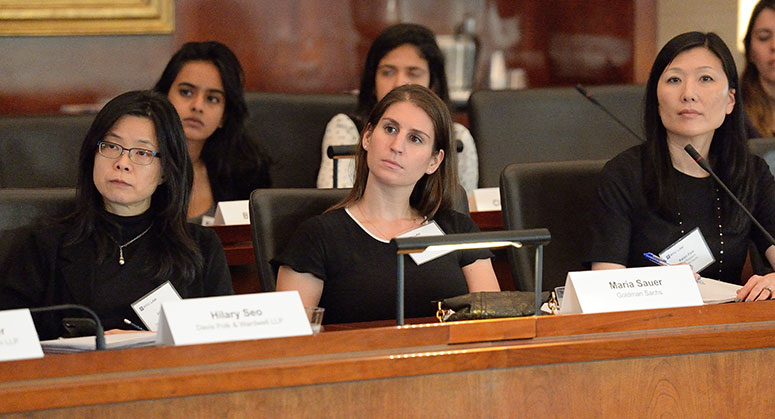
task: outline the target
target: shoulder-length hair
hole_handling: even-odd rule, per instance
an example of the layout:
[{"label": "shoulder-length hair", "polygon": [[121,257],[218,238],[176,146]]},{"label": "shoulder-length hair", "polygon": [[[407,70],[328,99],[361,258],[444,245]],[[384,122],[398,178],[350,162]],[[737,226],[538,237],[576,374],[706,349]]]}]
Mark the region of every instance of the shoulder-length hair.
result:
[{"label": "shoulder-length hair", "polygon": [[111,223],[104,208],[104,201],[93,181],[94,164],[99,142],[103,140],[110,129],[124,116],[133,116],[147,119],[153,123],[162,171],[162,182],[152,194],[149,210],[153,216],[153,227],[151,231],[155,236],[153,253],[159,257],[146,263],[148,276],[171,279],[175,282],[194,278],[203,266],[202,254],[187,227],[186,217],[193,177],[192,167],[180,119],[175,109],[165,96],[151,91],[132,91],[120,95],[108,102],[96,116],[85,137],[80,150],[78,179],[75,210],[71,217],[74,222],[75,228],[66,245],[78,243],[93,237],[97,244],[97,261],[104,261],[107,257],[108,248],[112,241],[101,227]]},{"label": "shoulder-length hair", "polygon": [[755,5],[750,18],[744,39],[745,57],[746,61],[742,76],[741,83],[742,95],[745,99],[745,110],[749,118],[751,123],[762,136],[770,136],[774,134],[775,120],[774,115],[773,100],[764,90],[761,84],[759,70],[752,61],[751,52],[751,43],[753,35],[753,29],[757,19],[762,12],[767,9],[775,11],[775,0],[761,0]]},{"label": "shoulder-length hair", "polygon": [[171,58],[153,90],[168,96],[172,85],[185,64],[194,61],[202,61],[212,63],[218,70],[225,93],[225,107],[222,126],[216,129],[206,141],[201,153],[201,159],[205,162],[216,202],[222,200],[247,199],[251,190],[242,190],[247,178],[251,180],[259,176],[261,187],[268,187],[270,182],[268,170],[269,160],[254,142],[246,134],[245,125],[248,114],[248,109],[244,95],[244,72],[236,55],[225,45],[219,42],[209,41],[205,42],[187,42]]},{"label": "shoulder-length hair", "polygon": [[377,103],[376,90],[376,79],[377,69],[382,58],[391,51],[403,45],[411,45],[416,48],[421,58],[427,60],[430,76],[429,88],[439,96],[444,103],[449,102],[447,79],[444,64],[444,57],[436,42],[434,33],[430,29],[418,24],[403,23],[390,26],[383,30],[373,41],[367,54],[361,81],[356,114],[361,118],[365,119]]},{"label": "shoulder-length hair", "polygon": [[[453,208],[458,183],[454,151],[451,147],[452,141],[452,119],[444,102],[433,91],[418,85],[405,85],[396,88],[386,95],[374,108],[369,117],[361,138],[376,129],[385,112],[394,104],[402,102],[410,102],[424,111],[432,121],[434,128],[433,153],[444,150],[444,157],[438,169],[431,174],[425,174],[416,182],[410,197],[410,206],[415,209],[422,215],[430,219],[440,210]],[[360,200],[363,196],[369,175],[367,159],[368,152],[361,145],[357,148],[354,186],[346,198],[330,209],[343,208]]]},{"label": "shoulder-length hair", "polygon": [[[722,40],[714,33],[689,32],[674,37],[660,50],[653,64],[647,84],[644,111],[644,124],[646,139],[643,156],[643,181],[648,202],[655,206],[665,219],[676,220],[678,209],[678,194],[675,175],[668,149],[666,129],[659,115],[659,103],[657,93],[658,82],[667,66],[682,52],[695,48],[705,48],[719,58],[728,81],[728,89],[734,89],[735,105],[731,113],[726,116],[720,127],[715,130],[710,148],[708,159],[713,169],[743,203],[749,206],[753,199],[752,191],[753,175],[748,155],[747,140],[744,128],[744,117],[736,67],[730,51]],[[724,221],[736,230],[744,225],[745,215],[723,194],[719,194],[722,201]]]}]

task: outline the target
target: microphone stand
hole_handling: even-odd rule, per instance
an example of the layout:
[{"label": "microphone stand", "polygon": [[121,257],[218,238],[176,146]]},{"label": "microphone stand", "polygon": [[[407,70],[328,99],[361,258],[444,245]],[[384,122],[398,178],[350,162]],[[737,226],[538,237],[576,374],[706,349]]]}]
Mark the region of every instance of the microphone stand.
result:
[{"label": "microphone stand", "polygon": [[85,306],[76,304],[62,304],[60,305],[32,308],[29,309],[31,313],[48,312],[70,310],[79,310],[87,313],[95,321],[95,350],[106,350],[106,345],[104,331],[101,321],[94,311]]},{"label": "microphone stand", "polygon": [[587,91],[582,85],[578,84],[575,87],[576,90],[588,100],[606,113],[610,117],[621,126],[625,129],[636,138],[642,142],[646,142],[643,138],[636,133],[628,126],[622,121],[618,118],[592,96]]}]

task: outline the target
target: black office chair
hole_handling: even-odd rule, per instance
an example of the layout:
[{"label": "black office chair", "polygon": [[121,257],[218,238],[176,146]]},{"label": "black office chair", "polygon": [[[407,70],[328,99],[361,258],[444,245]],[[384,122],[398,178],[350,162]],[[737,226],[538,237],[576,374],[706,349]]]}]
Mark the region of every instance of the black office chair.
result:
[{"label": "black office chair", "polygon": [[258,189],[252,192],[249,203],[249,208],[253,246],[260,280],[261,290],[265,292],[276,290],[276,274],[269,262],[284,249],[293,233],[304,220],[322,213],[327,209],[341,200],[349,193],[350,189],[314,189],[304,188],[286,189],[275,188],[271,189]]},{"label": "black office chair", "polygon": [[[543,291],[551,290],[555,287],[564,285],[568,271],[583,270],[582,261],[584,250],[588,245],[587,227],[594,207],[598,176],[606,160],[577,161],[509,164],[502,172],[500,183],[502,214],[505,229],[547,228],[551,234],[551,241],[544,249]],[[509,261],[516,289],[526,291],[533,290],[534,259],[532,250],[526,249],[509,250]]]},{"label": "black office chair", "polygon": [[769,166],[772,173],[775,174],[775,138],[771,137],[766,137],[762,138],[751,138],[748,143],[751,153],[757,155],[765,160]]}]

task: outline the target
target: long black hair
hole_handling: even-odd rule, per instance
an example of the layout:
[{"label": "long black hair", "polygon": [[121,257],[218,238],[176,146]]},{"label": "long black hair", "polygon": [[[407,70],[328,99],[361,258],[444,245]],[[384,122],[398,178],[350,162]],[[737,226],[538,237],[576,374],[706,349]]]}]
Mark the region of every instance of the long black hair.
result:
[{"label": "long black hair", "polygon": [[383,57],[393,50],[403,45],[413,45],[421,57],[427,61],[430,75],[430,82],[429,87],[445,104],[449,102],[449,95],[443,55],[435,40],[435,36],[431,30],[421,25],[406,23],[402,23],[387,27],[374,39],[368,51],[362,76],[356,112],[357,124],[361,126],[377,102],[376,91],[376,76],[379,63]]},{"label": "long black hair", "polygon": [[[730,89],[734,89],[735,105],[731,113],[726,116],[720,127],[715,130],[711,144],[708,159],[713,169],[743,203],[749,208],[753,200],[753,174],[748,152],[747,141],[744,126],[744,117],[736,67],[732,56],[726,44],[714,33],[689,32],[674,37],[660,50],[653,64],[647,84],[644,111],[644,123],[646,138],[643,156],[643,182],[648,202],[653,203],[663,217],[672,220],[677,219],[678,193],[676,183],[676,177],[668,149],[666,129],[659,115],[659,104],[657,94],[657,84],[665,69],[680,53],[695,48],[706,48],[720,59]],[[745,225],[746,219],[742,211],[723,194],[721,195],[724,221],[736,232]]]},{"label": "long black hair", "polygon": [[102,227],[113,223],[105,210],[102,196],[97,189],[93,180],[94,163],[99,143],[120,118],[128,115],[149,119],[153,124],[159,149],[163,181],[152,194],[150,211],[153,216],[153,227],[151,231],[156,237],[151,242],[153,253],[159,256],[146,262],[145,267],[149,276],[182,281],[193,279],[203,267],[203,258],[200,250],[188,230],[186,218],[193,178],[192,167],[180,119],[175,109],[165,96],[151,91],[132,91],[120,95],[108,102],[96,116],[81,145],[75,212],[71,215],[75,228],[64,245],[71,245],[93,238],[97,244],[97,261],[106,260],[111,239]]},{"label": "long black hair", "polygon": [[201,159],[205,162],[215,201],[247,199],[254,188],[270,186],[268,167],[270,162],[268,158],[254,141],[247,136],[245,126],[248,110],[244,95],[244,72],[236,55],[224,44],[214,41],[185,43],[171,58],[153,89],[157,92],[168,95],[174,81],[185,64],[192,61],[210,62],[218,69],[225,94],[225,106],[223,122],[206,141],[201,153]]},{"label": "long black hair", "polygon": [[[415,184],[410,197],[410,206],[429,219],[433,217],[439,210],[452,209],[456,198],[458,179],[455,153],[451,147],[452,141],[452,119],[446,105],[433,91],[418,85],[404,85],[393,89],[376,105],[370,114],[362,136],[376,129],[384,114],[390,106],[402,102],[410,102],[424,111],[433,122],[434,130],[433,153],[444,150],[444,157],[438,169],[431,174],[424,174]],[[369,171],[367,160],[368,153],[360,143],[357,149],[355,179],[354,184],[349,195],[331,209],[343,208],[360,200],[365,192]]]},{"label": "long black hair", "polygon": [[770,136],[774,134],[775,122],[773,115],[775,108],[772,104],[773,100],[764,90],[761,84],[759,70],[753,62],[751,56],[751,43],[753,35],[753,30],[756,20],[763,11],[767,9],[775,11],[775,0],[761,0],[755,5],[750,18],[744,39],[745,57],[746,61],[741,80],[742,95],[745,99],[745,110],[751,122],[758,132],[763,136]]}]

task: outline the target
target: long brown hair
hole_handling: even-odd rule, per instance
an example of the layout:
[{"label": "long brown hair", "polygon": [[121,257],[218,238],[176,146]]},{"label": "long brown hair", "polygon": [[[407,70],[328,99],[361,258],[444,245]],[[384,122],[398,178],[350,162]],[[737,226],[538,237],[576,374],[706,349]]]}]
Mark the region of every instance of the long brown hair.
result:
[{"label": "long brown hair", "polygon": [[756,65],[752,62],[751,55],[751,44],[753,33],[752,33],[754,25],[760,13],[766,9],[775,10],[775,0],[761,0],[756,5],[753,10],[744,39],[744,43],[746,64],[742,76],[741,81],[742,95],[745,101],[744,106],[745,111],[753,125],[761,136],[772,136],[775,132],[775,120],[773,117],[773,100],[764,90],[759,79],[760,74]]},{"label": "long brown hair", "polygon": [[[433,122],[434,130],[433,153],[444,150],[444,157],[439,168],[433,173],[423,175],[416,183],[410,197],[410,206],[415,209],[422,215],[430,219],[441,209],[452,209],[458,184],[455,157],[455,152],[451,149],[452,139],[452,119],[446,105],[433,91],[418,85],[405,85],[392,90],[376,105],[370,114],[362,135],[373,131],[389,107],[399,102],[410,102],[424,111]],[[345,207],[358,201],[363,197],[369,173],[367,162],[367,151],[360,145],[357,149],[356,161],[355,181],[350,193],[344,200],[332,207],[329,211]]]}]

